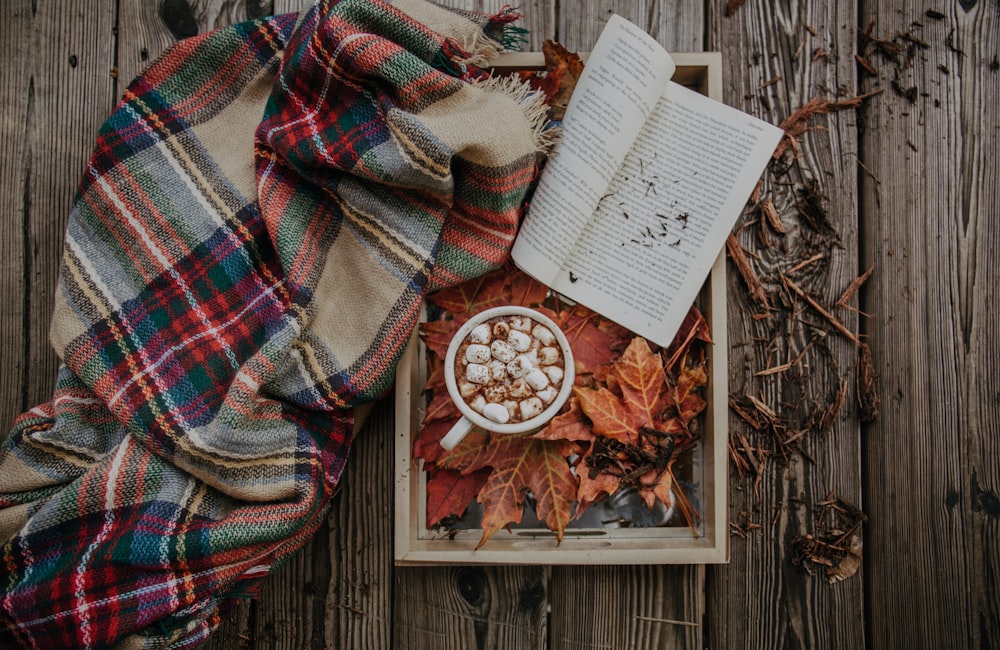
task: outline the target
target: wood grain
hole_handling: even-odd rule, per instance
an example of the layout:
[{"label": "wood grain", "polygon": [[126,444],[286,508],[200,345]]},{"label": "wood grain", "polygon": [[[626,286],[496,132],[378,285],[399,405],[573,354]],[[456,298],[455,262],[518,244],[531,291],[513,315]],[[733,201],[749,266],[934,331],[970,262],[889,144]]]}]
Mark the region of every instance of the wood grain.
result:
[{"label": "wood grain", "polygon": [[872,175],[863,179],[864,257],[880,269],[866,288],[863,307],[873,313],[869,334],[882,394],[881,417],[865,430],[866,506],[873,523],[868,537],[869,633],[872,647],[1000,648],[1000,350],[997,333],[1000,309],[996,296],[1000,272],[1000,198],[996,160],[1000,98],[1000,18],[995,3],[970,1],[939,6],[944,18],[928,17],[924,3],[898,1],[891,9],[868,4],[859,24],[873,23],[873,37],[900,42],[896,34],[910,34],[927,45],[909,43],[895,62],[872,52],[869,59],[879,76],[867,79],[865,87],[886,89],[869,108],[861,152]]},{"label": "wood grain", "polygon": [[[47,340],[66,220],[76,188],[90,154],[97,129],[113,105],[113,4],[112,0],[61,1],[40,3],[16,0],[0,6],[0,22],[3,26],[3,73],[0,77],[0,105],[5,106],[1,124],[5,143],[0,178],[0,201],[5,213],[0,246],[0,262],[3,270],[0,282],[4,304],[0,315],[0,389],[4,398],[0,404],[0,422],[6,429],[17,414],[50,398],[58,361]],[[91,29],[79,29],[82,15],[92,22]]]},{"label": "wood grain", "polygon": [[549,600],[547,590],[549,571],[546,567],[397,567],[394,597],[396,614],[393,626],[393,648],[454,650],[491,649],[530,650],[548,648],[546,611]]},{"label": "wood grain", "polygon": [[[759,472],[731,473],[731,520],[750,532],[733,538],[730,565],[708,568],[708,640],[711,648],[864,648],[864,596],[861,576],[832,587],[821,574],[810,576],[792,564],[795,538],[816,532],[814,505],[832,491],[856,505],[861,503],[860,452],[856,405],[848,404],[837,414],[832,430],[823,435],[810,429],[809,416],[816,405],[832,402],[844,381],[852,381],[856,347],[832,328],[798,296],[782,287],[780,278],[802,260],[822,252],[822,259],[793,274],[795,283],[828,306],[858,273],[857,236],[857,127],[853,112],[815,116],[788,171],[773,165],[765,176],[763,195],[771,199],[788,234],[773,229],[755,210],[747,210],[736,232],[766,290],[773,309],[769,313],[754,301],[737,273],[730,273],[730,392],[736,400],[751,395],[790,423],[793,431],[806,431],[798,441],[803,453],[792,452],[787,458],[761,457]],[[728,103],[777,124],[813,97],[854,93],[854,7],[840,2],[746,3],[728,17],[720,10],[709,15],[709,48],[724,51],[724,100]],[[798,213],[803,189],[815,183],[835,235],[819,232]],[[753,431],[744,421],[731,415],[731,433],[752,441],[752,447],[774,448],[770,439]],[[756,374],[800,357],[789,371],[760,375]],[[836,314],[853,331],[857,331],[857,317],[850,311]],[[813,57],[819,48],[830,56]]]}]

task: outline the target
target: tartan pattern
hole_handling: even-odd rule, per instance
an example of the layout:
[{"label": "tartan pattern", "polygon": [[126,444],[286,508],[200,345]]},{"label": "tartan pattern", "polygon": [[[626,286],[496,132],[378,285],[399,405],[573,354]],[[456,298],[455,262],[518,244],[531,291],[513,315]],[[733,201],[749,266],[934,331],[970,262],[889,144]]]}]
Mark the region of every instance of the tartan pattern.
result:
[{"label": "tartan pattern", "polygon": [[513,13],[490,17],[451,12],[420,0],[320,2],[307,13],[251,21],[180,42],[135,80],[100,132],[69,219],[51,336],[63,362],[52,400],[20,416],[0,445],[0,639],[26,647],[193,647],[204,641],[240,597],[247,597],[274,564],[304,544],[321,524],[344,466],[355,425],[353,409],[385,393],[426,291],[494,269],[506,259],[542,148],[526,102],[483,83],[474,62],[496,50]]}]

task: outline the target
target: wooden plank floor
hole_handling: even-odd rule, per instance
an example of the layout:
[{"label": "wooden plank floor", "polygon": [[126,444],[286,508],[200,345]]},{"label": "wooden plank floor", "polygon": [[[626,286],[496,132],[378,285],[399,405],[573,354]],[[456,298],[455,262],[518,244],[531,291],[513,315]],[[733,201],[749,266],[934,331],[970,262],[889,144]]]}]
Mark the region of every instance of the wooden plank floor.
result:
[{"label": "wooden plank floor", "polygon": [[[994,298],[1000,279],[1000,16],[995,1],[840,3],[833,0],[709,3],[691,0],[606,0],[577,3],[535,0],[521,4],[533,49],[552,36],[574,50],[588,50],[612,11],[632,19],[674,51],[722,51],[726,102],[778,124],[814,97],[842,100],[878,90],[857,108],[817,113],[809,119],[792,163],[768,170],[761,191],[774,205],[783,233],[758,210],[749,208],[735,234],[762,285],[756,299],[730,264],[730,386],[736,407],[752,396],[773,410],[779,426],[760,432],[732,411],[731,562],[727,566],[395,568],[392,563],[392,405],[380,406],[360,436],[327,525],[314,540],[269,577],[258,599],[247,602],[208,644],[214,648],[419,648],[998,648],[1000,642],[1000,303]],[[73,0],[7,0],[0,4],[0,129],[5,145],[0,151],[0,293],[0,423],[49,397],[57,363],[46,338],[66,216],[96,132],[128,81],[176,39],[252,16],[301,9],[308,0]],[[865,511],[859,572],[835,584],[798,566],[797,539],[817,532],[830,493]],[[862,363],[858,348],[790,286],[795,285],[870,347],[872,366]],[[851,281],[873,266],[873,274],[842,307],[834,306]],[[878,417],[872,416],[866,369],[877,379]],[[504,3],[452,0],[451,5],[496,10]]]}]

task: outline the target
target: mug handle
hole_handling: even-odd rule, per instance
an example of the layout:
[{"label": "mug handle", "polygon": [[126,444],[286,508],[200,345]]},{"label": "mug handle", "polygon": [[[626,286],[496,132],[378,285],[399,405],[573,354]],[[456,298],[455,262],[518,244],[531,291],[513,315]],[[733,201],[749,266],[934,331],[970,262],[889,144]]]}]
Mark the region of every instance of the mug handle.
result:
[{"label": "mug handle", "polygon": [[463,416],[455,423],[444,437],[440,441],[441,446],[447,450],[453,449],[469,432],[474,425],[472,421]]}]

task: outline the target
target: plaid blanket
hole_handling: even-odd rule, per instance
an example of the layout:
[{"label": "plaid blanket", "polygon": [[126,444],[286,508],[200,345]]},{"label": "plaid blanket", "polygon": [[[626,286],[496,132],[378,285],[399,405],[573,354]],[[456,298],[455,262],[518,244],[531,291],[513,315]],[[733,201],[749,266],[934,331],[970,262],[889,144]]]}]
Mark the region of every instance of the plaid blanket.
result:
[{"label": "plaid blanket", "polygon": [[515,85],[487,81],[477,64],[513,35],[509,10],[492,17],[449,11],[421,0],[321,2],[305,14],[280,16],[241,24],[180,42],[131,84],[99,135],[70,214],[51,336],[63,362],[52,400],[21,415],[0,445],[0,638],[28,647],[191,647],[203,641],[239,597],[245,597],[276,562],[301,546],[321,524],[346,460],[357,408],[385,393],[426,291],[481,274],[505,261],[542,153],[540,98]]}]

